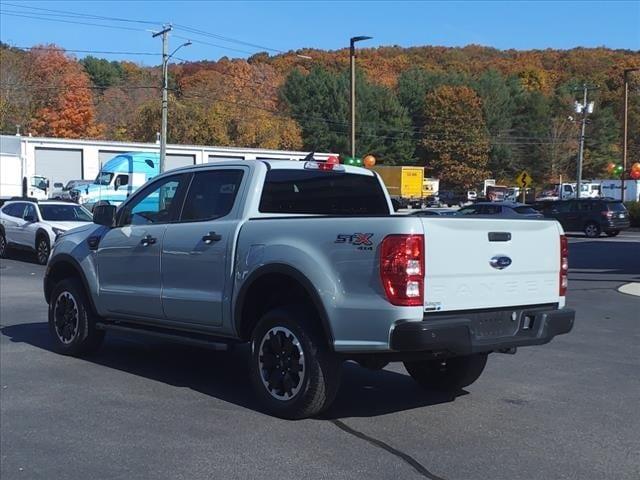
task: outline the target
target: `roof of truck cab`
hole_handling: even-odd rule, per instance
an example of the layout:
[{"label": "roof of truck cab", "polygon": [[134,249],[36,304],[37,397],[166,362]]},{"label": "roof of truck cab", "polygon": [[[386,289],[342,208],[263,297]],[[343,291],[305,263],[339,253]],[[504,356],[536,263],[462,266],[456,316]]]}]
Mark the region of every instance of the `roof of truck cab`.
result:
[{"label": "roof of truck cab", "polygon": [[[259,160],[221,160],[202,164],[185,166],[170,170],[170,172],[186,171],[204,169],[210,168],[214,166],[225,166],[234,167],[246,165],[253,163],[261,163],[266,164],[268,169],[273,169],[304,170],[306,162],[301,160],[300,161],[292,160],[261,159]],[[361,167],[349,166],[340,164],[344,168],[346,173],[374,176],[375,172]]]}]

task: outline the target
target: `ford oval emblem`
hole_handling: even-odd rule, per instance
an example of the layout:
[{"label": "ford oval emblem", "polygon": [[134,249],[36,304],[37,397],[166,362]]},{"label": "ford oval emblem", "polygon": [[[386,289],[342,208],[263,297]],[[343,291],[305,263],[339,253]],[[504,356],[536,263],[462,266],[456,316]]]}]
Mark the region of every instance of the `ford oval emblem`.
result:
[{"label": "ford oval emblem", "polygon": [[490,263],[491,267],[500,270],[504,269],[508,267],[512,264],[512,261],[510,257],[503,255],[497,255],[492,257],[489,263]]}]

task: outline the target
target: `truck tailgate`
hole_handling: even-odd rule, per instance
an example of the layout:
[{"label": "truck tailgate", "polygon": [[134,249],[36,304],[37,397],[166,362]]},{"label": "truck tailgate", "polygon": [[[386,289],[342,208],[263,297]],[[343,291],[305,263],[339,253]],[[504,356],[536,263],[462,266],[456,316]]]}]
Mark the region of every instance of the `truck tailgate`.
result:
[{"label": "truck tailgate", "polygon": [[448,311],[556,303],[559,297],[560,239],[561,230],[556,221],[474,218],[422,218],[425,237],[425,311]]}]

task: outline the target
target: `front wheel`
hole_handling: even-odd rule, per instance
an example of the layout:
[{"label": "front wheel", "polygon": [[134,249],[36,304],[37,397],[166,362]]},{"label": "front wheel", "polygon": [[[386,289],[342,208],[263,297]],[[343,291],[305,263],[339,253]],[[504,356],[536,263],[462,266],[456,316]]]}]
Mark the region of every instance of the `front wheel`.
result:
[{"label": "front wheel", "polygon": [[443,391],[455,393],[475,382],[481,375],[486,365],[488,353],[449,358],[442,360],[438,359],[434,359],[406,362],[403,363],[407,371],[414,380],[426,389]]},{"label": "front wheel", "polygon": [[608,237],[613,237],[617,236],[620,232],[620,230],[610,230],[605,232]]},{"label": "front wheel", "polygon": [[97,319],[93,313],[83,287],[78,280],[69,278],[55,285],[51,294],[48,319],[50,333],[53,339],[55,350],[66,355],[79,356],[91,353],[99,348],[104,338],[104,331],[97,329],[95,324]]},{"label": "front wheel", "polygon": [[5,258],[7,254],[7,244],[6,237],[3,231],[0,231],[0,258]]},{"label": "front wheel", "polygon": [[50,243],[47,237],[40,235],[36,242],[36,256],[38,264],[42,265],[46,265],[48,261],[50,253]]},{"label": "front wheel", "polygon": [[257,394],[267,411],[276,416],[288,419],[300,419],[316,415],[327,408],[333,401],[338,390],[341,363],[329,349],[313,322],[314,318],[305,308],[287,307],[273,310],[265,314],[260,320],[252,333],[250,368],[252,383]]}]

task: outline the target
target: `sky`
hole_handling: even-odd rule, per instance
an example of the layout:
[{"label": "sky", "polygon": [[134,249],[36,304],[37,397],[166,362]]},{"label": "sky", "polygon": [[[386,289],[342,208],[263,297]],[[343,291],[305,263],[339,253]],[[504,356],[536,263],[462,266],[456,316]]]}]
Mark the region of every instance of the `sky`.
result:
[{"label": "sky", "polygon": [[[188,60],[216,60],[223,56],[244,58],[264,50],[272,54],[304,48],[337,49],[346,47],[351,36],[367,35],[375,38],[359,45],[369,47],[398,45],[404,47],[425,45],[456,46],[476,44],[503,49],[538,49],[606,46],[610,48],[640,50],[640,1],[553,1],[387,2],[382,1],[332,2],[289,1],[282,2],[137,1],[36,1],[0,0],[0,41],[20,47],[54,43],[66,49],[160,54],[161,42],[150,33],[169,22],[175,27],[170,36],[170,50],[190,39],[195,42],[176,53],[177,58]],[[113,60],[131,60],[148,65],[160,63],[158,55],[136,55],[128,54],[95,54]],[[88,16],[111,17],[130,20],[126,22]],[[77,57],[85,56],[85,52],[76,52]]]}]

